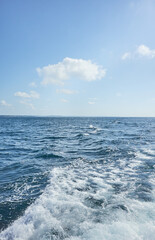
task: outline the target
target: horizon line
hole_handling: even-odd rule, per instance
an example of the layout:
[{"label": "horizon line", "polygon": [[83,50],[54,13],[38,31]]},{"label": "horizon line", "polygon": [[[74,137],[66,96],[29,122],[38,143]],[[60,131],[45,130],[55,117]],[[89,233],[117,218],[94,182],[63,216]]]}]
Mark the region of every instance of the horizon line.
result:
[{"label": "horizon line", "polygon": [[0,117],[78,117],[76,118],[80,117],[87,118],[89,117],[94,118],[92,117],[99,118],[155,118],[155,116],[95,116],[79,115],[74,115],[76,116],[72,115],[33,115],[19,114],[15,115],[17,114],[0,114]]}]

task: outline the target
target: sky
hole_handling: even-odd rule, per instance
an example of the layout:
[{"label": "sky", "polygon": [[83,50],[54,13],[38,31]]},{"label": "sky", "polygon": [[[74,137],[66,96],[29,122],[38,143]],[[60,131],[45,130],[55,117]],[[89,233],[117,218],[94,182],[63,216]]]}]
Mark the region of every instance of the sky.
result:
[{"label": "sky", "polygon": [[71,116],[94,116],[155,117],[155,0],[59,0],[0,0],[0,111],[0,115],[33,115],[46,116],[50,115]]}]

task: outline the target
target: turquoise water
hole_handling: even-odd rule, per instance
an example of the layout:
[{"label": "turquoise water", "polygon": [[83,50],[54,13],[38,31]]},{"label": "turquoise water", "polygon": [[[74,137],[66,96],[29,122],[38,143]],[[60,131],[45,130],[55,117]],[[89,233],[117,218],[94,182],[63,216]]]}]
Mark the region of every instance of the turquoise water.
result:
[{"label": "turquoise water", "polygon": [[143,240],[154,240],[155,232],[155,118],[83,118],[17,117],[10,117],[0,116],[0,231],[0,239],[4,240],[22,240],[45,239],[52,240],[66,239],[79,240],[83,239],[102,240]]}]

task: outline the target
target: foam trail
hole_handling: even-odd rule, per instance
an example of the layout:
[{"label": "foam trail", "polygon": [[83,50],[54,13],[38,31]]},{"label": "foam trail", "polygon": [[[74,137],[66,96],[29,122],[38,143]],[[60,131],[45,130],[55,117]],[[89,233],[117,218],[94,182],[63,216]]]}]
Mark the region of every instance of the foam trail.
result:
[{"label": "foam trail", "polygon": [[[25,212],[24,216],[15,221],[14,223],[0,234],[0,240],[52,240],[58,240],[62,239],[73,240],[125,240],[154,240],[155,232],[155,204],[153,201],[147,202],[136,199],[130,198],[131,194],[136,191],[134,183],[135,179],[128,181],[128,169],[133,177],[136,173],[136,169],[134,164],[125,167],[120,177],[120,169],[121,163],[117,167],[109,163],[106,168],[97,162],[91,164],[86,162],[82,159],[78,159],[69,167],[59,168],[55,168],[51,171],[50,182],[43,193]],[[142,165],[142,162],[137,163]],[[108,171],[110,167],[111,172]],[[152,189],[151,194],[154,193]]]}]

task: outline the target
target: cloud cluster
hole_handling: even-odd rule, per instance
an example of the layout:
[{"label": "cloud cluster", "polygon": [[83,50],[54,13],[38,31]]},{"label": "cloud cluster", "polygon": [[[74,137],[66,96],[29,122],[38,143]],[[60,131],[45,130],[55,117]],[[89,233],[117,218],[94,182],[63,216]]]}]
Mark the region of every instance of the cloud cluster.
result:
[{"label": "cloud cluster", "polygon": [[13,95],[23,98],[33,98],[37,99],[41,96],[36,92],[34,91],[30,91],[30,93],[22,92],[18,91],[20,92],[17,92]]},{"label": "cloud cluster", "polygon": [[146,56],[152,58],[154,58],[155,56],[155,50],[151,50],[150,48],[144,45],[140,45],[137,49],[137,53],[142,56]]},{"label": "cloud cluster", "polygon": [[106,72],[106,70],[101,66],[91,62],[91,60],[76,59],[70,58],[64,58],[63,61],[53,65],[44,66],[43,68],[38,68],[36,69],[39,76],[43,78],[42,84],[46,85],[49,84],[56,84],[63,85],[65,80],[71,79],[72,78],[76,78],[84,80],[89,82],[101,79],[105,76]]},{"label": "cloud cluster", "polygon": [[22,92],[19,91],[17,92],[13,95],[19,97],[23,100],[20,101],[20,103],[25,105],[29,107],[34,110],[35,108],[33,104],[31,102],[32,99],[39,99],[40,97],[40,96],[37,92],[33,91],[30,91],[30,93]]},{"label": "cloud cluster", "polygon": [[1,102],[0,102],[2,106],[10,107],[11,105],[12,104],[8,104],[5,100],[1,100]]},{"label": "cloud cluster", "polygon": [[133,58],[137,56],[143,57],[154,58],[155,56],[155,50],[153,49],[151,50],[148,46],[141,44],[143,45],[139,45],[135,51],[135,52],[132,53],[128,52],[124,53],[122,56],[122,60],[127,60],[125,59]]}]

